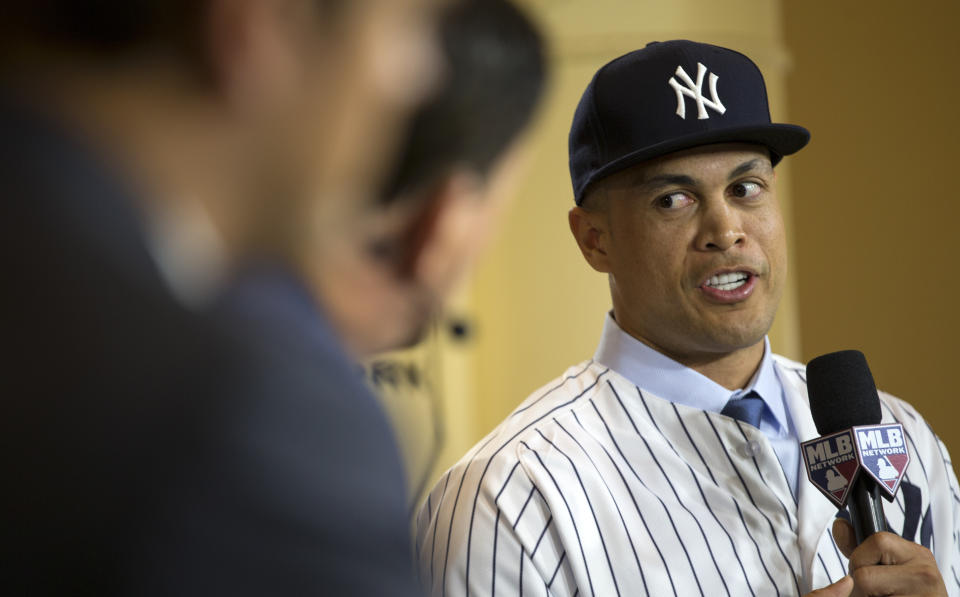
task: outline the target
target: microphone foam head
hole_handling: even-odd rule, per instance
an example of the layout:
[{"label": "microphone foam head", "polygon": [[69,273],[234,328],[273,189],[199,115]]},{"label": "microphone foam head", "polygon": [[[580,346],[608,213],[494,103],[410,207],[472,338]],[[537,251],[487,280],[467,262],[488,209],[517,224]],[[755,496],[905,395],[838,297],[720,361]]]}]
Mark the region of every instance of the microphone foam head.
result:
[{"label": "microphone foam head", "polygon": [[807,378],[811,412],[818,431],[822,436],[860,425],[880,424],[882,416],[880,404],[874,380],[864,356],[860,351],[846,350],[827,354],[814,358],[807,366]]}]

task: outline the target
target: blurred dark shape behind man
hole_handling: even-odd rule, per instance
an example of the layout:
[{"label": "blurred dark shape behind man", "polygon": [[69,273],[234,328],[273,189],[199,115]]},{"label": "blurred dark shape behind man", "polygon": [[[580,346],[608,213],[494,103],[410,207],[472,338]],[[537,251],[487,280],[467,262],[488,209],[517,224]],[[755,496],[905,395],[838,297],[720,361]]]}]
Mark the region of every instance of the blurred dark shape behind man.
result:
[{"label": "blurred dark shape behind man", "polygon": [[[5,5],[0,23],[0,249],[4,274],[0,378],[3,493],[1,503],[0,593],[33,595],[412,594],[400,467],[383,418],[337,357],[317,365],[271,359],[258,342],[245,343],[194,309],[216,292],[216,281],[234,261],[255,256],[291,261],[306,231],[290,225],[283,211],[310,203],[333,228],[377,182],[404,116],[426,87],[434,71],[429,0],[247,0],[94,2],[38,0]],[[366,448],[352,458],[351,442]]]}]

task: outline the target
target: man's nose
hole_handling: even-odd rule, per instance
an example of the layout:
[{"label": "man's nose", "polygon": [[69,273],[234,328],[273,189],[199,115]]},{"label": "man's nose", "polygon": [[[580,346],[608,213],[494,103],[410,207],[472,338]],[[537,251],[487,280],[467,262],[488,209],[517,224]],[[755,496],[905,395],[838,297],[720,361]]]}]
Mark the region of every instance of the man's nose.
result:
[{"label": "man's nose", "polygon": [[716,201],[705,201],[701,214],[700,229],[695,242],[697,249],[704,251],[725,251],[739,244],[744,244],[746,237],[739,212],[725,201],[718,200]]}]

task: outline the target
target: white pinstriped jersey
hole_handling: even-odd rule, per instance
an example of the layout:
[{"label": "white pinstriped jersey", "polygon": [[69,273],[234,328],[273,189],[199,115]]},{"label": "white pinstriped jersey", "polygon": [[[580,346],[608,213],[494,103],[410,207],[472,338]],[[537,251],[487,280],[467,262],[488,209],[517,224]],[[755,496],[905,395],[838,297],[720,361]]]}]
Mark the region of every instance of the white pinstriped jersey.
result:
[{"label": "white pinstriped jersey", "polygon": [[[759,430],[724,416],[669,402],[647,393],[617,373],[591,360],[576,366],[528,398],[442,478],[420,509],[416,544],[422,582],[433,595],[569,596],[573,595],[734,596],[801,595],[844,576],[848,563],[834,544],[829,530],[837,510],[803,478],[795,502],[770,443]],[[912,457],[895,502],[884,506],[891,530],[933,549],[951,596],[960,596],[960,490],[946,449],[914,408],[882,392],[883,421],[903,423]],[[775,355],[777,371],[801,441],[818,436],[808,408],[804,366]]]}]

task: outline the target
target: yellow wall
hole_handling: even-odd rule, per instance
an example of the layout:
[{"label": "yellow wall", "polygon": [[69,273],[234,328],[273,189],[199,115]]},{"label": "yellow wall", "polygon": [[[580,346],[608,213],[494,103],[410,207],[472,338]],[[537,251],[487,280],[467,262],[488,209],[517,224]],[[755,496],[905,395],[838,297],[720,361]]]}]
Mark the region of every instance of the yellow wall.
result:
[{"label": "yellow wall", "polygon": [[960,319],[956,305],[960,296],[960,233],[960,203],[957,192],[960,128],[960,35],[960,4],[953,0],[905,3],[888,0],[866,3],[828,2],[785,2],[786,39],[795,62],[788,86],[792,117],[813,130],[812,144],[793,159],[795,218],[798,233],[794,263],[800,283],[798,288],[804,359],[842,348],[857,348],[865,352],[879,386],[908,399],[930,420],[949,448],[960,453],[956,383],[952,369],[957,366]]}]

